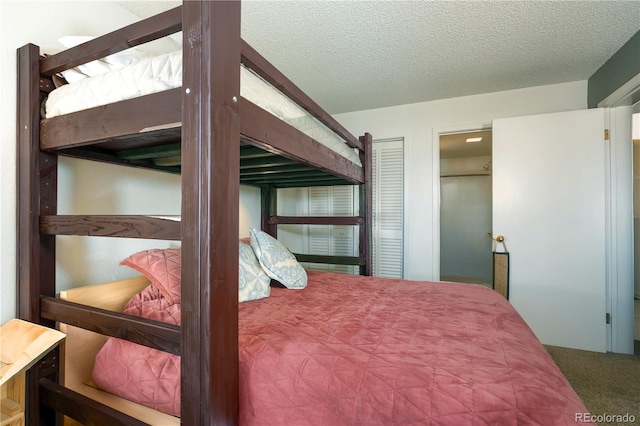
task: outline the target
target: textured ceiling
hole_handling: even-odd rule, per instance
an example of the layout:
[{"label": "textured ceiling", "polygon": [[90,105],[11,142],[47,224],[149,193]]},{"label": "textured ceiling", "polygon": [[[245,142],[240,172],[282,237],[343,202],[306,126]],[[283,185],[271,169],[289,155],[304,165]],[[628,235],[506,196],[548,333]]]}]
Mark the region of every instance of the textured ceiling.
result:
[{"label": "textured ceiling", "polygon": [[[242,5],[242,37],[331,114],[527,87],[588,79],[614,53],[640,29],[640,1],[353,1],[245,1]],[[122,1],[118,2],[137,15],[145,17],[179,5],[178,1]]]}]

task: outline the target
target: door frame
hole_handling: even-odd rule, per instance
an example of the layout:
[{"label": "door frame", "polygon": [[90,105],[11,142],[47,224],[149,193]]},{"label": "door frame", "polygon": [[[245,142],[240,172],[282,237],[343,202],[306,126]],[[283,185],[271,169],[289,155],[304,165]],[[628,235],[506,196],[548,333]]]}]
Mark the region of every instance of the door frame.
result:
[{"label": "door frame", "polygon": [[433,128],[432,132],[433,148],[433,155],[432,153],[433,163],[432,168],[433,174],[432,183],[433,181],[432,220],[432,231],[433,235],[432,248],[432,281],[440,281],[440,254],[441,234],[440,211],[441,207],[440,196],[440,136],[448,134],[465,133],[480,131],[492,130],[492,123],[470,123],[472,124]]},{"label": "door frame", "polygon": [[610,189],[611,214],[612,221],[609,262],[611,266],[609,276],[611,285],[607,288],[607,308],[611,315],[611,323],[608,327],[607,351],[634,354],[634,304],[633,300],[634,286],[633,221],[633,166],[632,157],[633,143],[631,135],[631,116],[639,107],[639,102],[633,104],[633,100],[640,92],[640,72],[627,82],[599,103],[598,107],[608,108],[608,114],[611,145],[609,163],[611,184]]}]

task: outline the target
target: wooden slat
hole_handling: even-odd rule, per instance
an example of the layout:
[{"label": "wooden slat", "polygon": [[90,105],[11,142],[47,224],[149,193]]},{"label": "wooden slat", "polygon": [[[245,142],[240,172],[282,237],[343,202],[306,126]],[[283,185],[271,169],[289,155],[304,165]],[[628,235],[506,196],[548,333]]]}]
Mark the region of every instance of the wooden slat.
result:
[{"label": "wooden slat", "polygon": [[157,217],[113,215],[63,215],[49,216],[45,215],[40,217],[40,230],[42,234],[53,235],[69,235],[137,238],[169,240],[180,240],[180,221]]},{"label": "wooden slat", "polygon": [[330,176],[326,175],[304,176],[304,172],[298,175],[286,177],[287,176],[275,175],[260,177],[253,177],[243,178],[242,181],[251,182],[255,185],[271,184],[278,187],[282,187],[287,184],[291,187],[301,187],[315,185],[327,186],[336,185],[352,185],[352,183]]},{"label": "wooden slat", "polygon": [[142,20],[130,25],[54,55],[42,59],[40,66],[42,73],[46,75],[52,75],[59,72],[109,55],[180,31],[182,27],[181,18],[181,7],[164,12],[147,19]]},{"label": "wooden slat", "polygon": [[240,174],[240,178],[250,178],[253,176],[257,177],[271,175],[277,175],[281,177],[296,176],[305,175],[309,176],[317,175],[326,176],[326,173],[316,171],[307,166],[293,163],[292,165],[284,165],[274,168],[269,167],[259,168],[261,169],[253,168],[248,170],[246,169],[241,169]]},{"label": "wooden slat", "polygon": [[274,216],[269,219],[269,223],[277,225],[284,224],[297,224],[320,225],[361,225],[363,222],[363,218],[356,216]]},{"label": "wooden slat", "polygon": [[[181,120],[181,111],[180,104],[181,88],[176,88],[119,102],[42,120],[40,126],[41,136],[40,147],[44,150],[49,150],[81,146],[130,135],[139,135],[150,131],[155,128],[165,128],[169,125],[178,127]],[[148,107],[153,104],[153,108]]]},{"label": "wooden slat", "polygon": [[173,325],[89,306],[50,297],[44,297],[41,301],[41,308],[43,317],[55,321],[71,325],[102,334],[108,336],[116,337],[160,350],[178,355],[180,354],[180,327]]},{"label": "wooden slat", "polygon": [[[274,187],[281,188],[299,188],[308,187],[329,186],[352,185],[352,183],[346,182],[342,180],[332,180],[310,181],[304,181],[301,180],[293,182],[282,182],[274,181],[273,183]],[[252,184],[251,182],[247,182],[243,184],[249,185],[260,186],[259,184]]]},{"label": "wooden slat", "polygon": [[362,168],[294,128],[288,125],[244,98],[240,98],[240,108],[242,117],[241,126],[241,133],[248,143],[273,153],[319,169],[354,183],[360,183],[364,181],[364,174]]},{"label": "wooden slat", "polygon": [[125,414],[60,385],[51,380],[45,379],[39,379],[39,385],[40,401],[44,404],[86,425],[105,426],[119,425],[136,426],[147,426],[148,424]]},{"label": "wooden slat", "polygon": [[73,148],[65,149],[59,152],[59,155],[63,155],[66,157],[86,159],[111,164],[140,168],[157,170],[175,174],[180,174],[181,170],[180,166],[159,166],[150,161],[138,160],[128,160],[119,158],[118,156],[112,153],[96,150],[91,147],[84,147],[80,148]]},{"label": "wooden slat", "polygon": [[341,137],[349,146],[363,150],[362,142],[357,139],[301,90],[290,80],[247,43],[242,40],[242,60],[246,65],[296,103]]},{"label": "wooden slat", "polygon": [[133,160],[145,159],[160,158],[179,156],[181,153],[181,143],[173,143],[164,145],[120,151],[117,154],[117,156],[124,159]]},{"label": "wooden slat", "polygon": [[276,168],[284,166],[293,165],[297,164],[295,161],[270,154],[268,158],[248,158],[246,159],[240,158],[240,168],[241,172],[245,170],[257,168]]},{"label": "wooden slat", "polygon": [[273,158],[277,157],[272,153],[268,152],[264,150],[251,145],[241,143],[240,150],[240,156],[241,160],[252,158],[262,158],[266,157]]},{"label": "wooden slat", "polygon": [[298,262],[318,263],[322,264],[343,265],[363,265],[362,261],[359,257],[355,256],[335,256],[323,255],[303,254],[293,253]]},{"label": "wooden slat", "polygon": [[239,163],[240,118],[238,104],[240,97],[240,2],[202,1],[186,1],[183,5],[183,93],[182,208],[182,291],[181,423],[187,425],[238,424],[239,418],[238,287]]}]

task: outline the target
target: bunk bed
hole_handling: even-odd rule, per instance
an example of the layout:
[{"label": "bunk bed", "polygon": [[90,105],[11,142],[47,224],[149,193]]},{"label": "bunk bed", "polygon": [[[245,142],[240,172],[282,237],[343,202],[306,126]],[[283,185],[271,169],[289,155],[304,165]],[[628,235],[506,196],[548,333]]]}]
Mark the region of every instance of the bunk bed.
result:
[{"label": "bunk bed", "polygon": [[[240,2],[185,1],[184,5],[51,56],[41,57],[38,46],[26,45],[18,50],[18,213],[18,317],[53,328],[60,324],[125,340],[180,356],[181,418],[175,421],[188,425],[249,423],[251,409],[263,416],[253,422],[279,424],[309,422],[383,423],[431,418],[455,424],[465,420],[573,424],[574,414],[587,410],[528,327],[508,303],[489,289],[479,288],[471,291],[482,299],[482,308],[474,309],[474,296],[464,296],[467,286],[439,283],[421,283],[309,272],[309,288],[301,291],[273,288],[269,304],[238,305],[238,216],[239,184],[252,185],[261,188],[262,230],[276,238],[278,224],[326,224],[359,226],[359,255],[352,258],[296,254],[300,262],[359,265],[361,275],[371,275],[371,135],[355,138],[240,37]],[[334,323],[336,315],[349,322],[361,315],[363,304],[377,312],[373,329],[361,329],[370,338],[386,326],[396,331],[413,322],[414,331],[405,336],[413,345],[409,355],[403,343],[388,345],[408,356],[410,366],[428,374],[410,388],[421,394],[416,401],[429,409],[415,416],[415,401],[402,403],[394,390],[384,389],[369,401],[369,408],[391,400],[390,417],[370,412],[350,417],[330,408],[314,417],[315,406],[307,403],[305,414],[247,396],[247,364],[240,361],[254,348],[256,328],[269,323],[271,332],[289,336],[296,326],[277,328],[293,317],[313,317],[317,327]],[[181,326],[171,325],[122,313],[125,302],[149,284],[145,278],[75,289],[56,296],[55,269],[55,235],[107,236],[181,241]],[[41,119],[41,101],[54,90],[53,76],[60,72],[182,30],[182,86]],[[182,174],[182,213],[179,221],[164,217],[91,215],[57,216],[57,160],[59,155]],[[65,348],[55,351],[27,373],[27,416],[29,424],[53,423],[59,412],[83,424],[146,424],[152,422],[64,386],[65,378],[79,354],[70,333]],[[292,100],[358,154],[355,162],[241,96],[239,65],[244,67]],[[316,185],[360,185],[360,214],[353,217],[293,217],[277,215],[277,188],[307,187]],[[438,334],[437,348],[448,345],[438,363],[457,357],[458,367],[484,353],[484,364],[443,376],[441,404],[423,399],[438,370],[414,351],[431,353],[429,341]],[[470,395],[465,382],[477,377],[480,367],[486,380],[499,375],[499,389],[512,389],[499,408],[489,392]],[[468,320],[491,321],[494,340],[475,342],[477,330]],[[485,418],[474,412],[474,403],[487,402]],[[465,392],[467,408],[460,412],[457,392]],[[400,367],[386,370],[388,383],[393,383]],[[283,377],[266,375],[256,378],[264,384]],[[497,346],[502,359],[496,359],[488,346]],[[445,319],[440,316],[454,310],[456,314]],[[345,400],[354,398],[346,387]],[[397,316],[386,309],[393,304]],[[345,354],[335,353],[341,363]],[[352,367],[341,369],[348,375]]]}]

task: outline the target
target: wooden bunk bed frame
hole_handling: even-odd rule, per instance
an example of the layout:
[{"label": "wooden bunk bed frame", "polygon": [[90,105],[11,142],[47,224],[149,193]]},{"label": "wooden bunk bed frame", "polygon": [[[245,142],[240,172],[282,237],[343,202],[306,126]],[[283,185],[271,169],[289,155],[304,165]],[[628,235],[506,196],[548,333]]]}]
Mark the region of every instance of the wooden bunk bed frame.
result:
[{"label": "wooden bunk bed frame", "polygon": [[[238,211],[240,183],[261,187],[262,211],[261,228],[275,236],[278,224],[334,224],[359,226],[360,252],[357,258],[299,256],[302,261],[359,265],[361,274],[371,275],[370,231],[372,217],[371,194],[371,136],[353,137],[280,72],[240,38],[240,2],[185,1],[182,6],[131,25],[50,57],[41,58],[38,46],[26,45],[18,50],[17,175],[18,194],[17,265],[18,296],[17,309],[19,318],[52,327],[64,323],[181,355],[181,423],[190,425],[238,423]],[[56,298],[55,265],[55,235],[77,235],[182,240],[182,327],[177,327],[66,301]],[[179,31],[183,32],[183,87],[41,121],[39,114],[41,99],[53,89],[52,74]],[[57,216],[57,159],[60,155],[130,166],[182,173],[182,213],[180,222],[142,216]],[[26,413],[28,424],[54,423],[59,412],[86,424],[145,424],[138,420],[66,388],[58,382],[61,355],[56,351],[30,370],[27,376],[28,401]],[[269,82],[345,140],[348,145],[359,150],[363,166],[359,167],[240,96],[240,61]],[[341,184],[360,185],[360,215],[355,217],[285,217],[276,215],[276,188]],[[147,157],[178,149],[181,153],[181,167],[160,168]],[[136,156],[143,151],[147,158]]]}]

